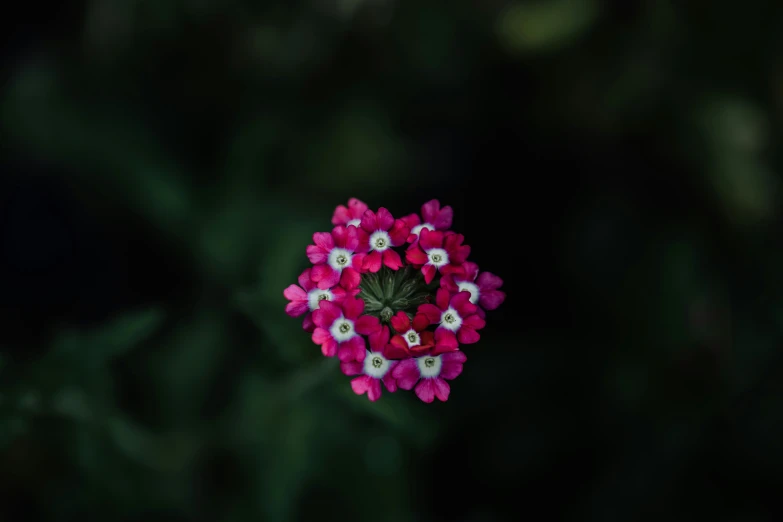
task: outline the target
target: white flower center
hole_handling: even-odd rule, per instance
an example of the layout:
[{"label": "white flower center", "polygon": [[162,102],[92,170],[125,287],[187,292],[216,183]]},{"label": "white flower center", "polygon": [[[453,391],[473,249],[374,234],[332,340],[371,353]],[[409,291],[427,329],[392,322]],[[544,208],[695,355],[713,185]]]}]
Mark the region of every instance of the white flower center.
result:
[{"label": "white flower center", "polygon": [[391,245],[391,240],[387,232],[379,230],[370,235],[369,245],[371,250],[375,250],[381,252],[387,250]]},{"label": "white flower center", "polygon": [[339,271],[351,265],[352,256],[352,252],[345,249],[339,248],[333,248],[329,254],[328,263],[334,270]]},{"label": "white flower center", "polygon": [[390,361],[378,353],[368,351],[364,363],[364,373],[369,376],[378,379],[383,378],[389,370],[390,365]]},{"label": "white flower center", "polygon": [[334,322],[330,328],[330,333],[335,340],[339,343],[341,343],[349,340],[355,336],[354,325],[352,321],[342,317],[334,321]]},{"label": "white flower center", "polygon": [[420,335],[414,330],[410,328],[403,336],[409,348],[420,345],[421,341]]},{"label": "white flower center", "polygon": [[418,235],[421,231],[422,229],[426,229],[431,231],[436,229],[433,226],[427,223],[422,223],[422,224],[414,226],[411,231],[411,234],[415,234]]},{"label": "white flower center", "polygon": [[361,219],[354,219],[347,222],[346,227],[349,226],[354,226],[358,228],[360,227],[361,223]]},{"label": "white flower center", "polygon": [[308,303],[310,311],[313,311],[319,308],[320,301],[326,300],[330,301],[334,298],[330,290],[323,290],[316,288],[308,292]]},{"label": "white flower center", "polygon": [[469,291],[471,295],[470,300],[471,303],[476,304],[478,301],[480,295],[480,291],[478,286],[474,283],[465,281],[466,282],[459,282],[458,287],[459,291]]},{"label": "white flower center", "polygon": [[427,251],[427,254],[429,259],[429,263],[433,265],[438,268],[445,265],[449,263],[449,259],[448,254],[445,249],[439,248],[434,248]]},{"label": "white flower center", "polygon": [[454,332],[458,331],[462,324],[462,320],[457,311],[450,307],[441,314],[441,319],[440,326]]},{"label": "white flower center", "polygon": [[426,378],[437,377],[440,373],[442,365],[441,355],[436,356],[425,356],[416,359],[421,377]]}]

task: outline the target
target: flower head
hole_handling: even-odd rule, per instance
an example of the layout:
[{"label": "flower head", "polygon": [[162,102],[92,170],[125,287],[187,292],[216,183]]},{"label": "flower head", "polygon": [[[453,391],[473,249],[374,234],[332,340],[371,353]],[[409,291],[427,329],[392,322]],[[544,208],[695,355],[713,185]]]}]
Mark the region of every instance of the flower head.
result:
[{"label": "flower head", "polygon": [[363,202],[356,198],[350,198],[348,202],[348,206],[340,205],[337,206],[333,214],[331,221],[333,225],[354,226],[358,228],[360,225],[363,214],[369,207]]},{"label": "flower head", "polygon": [[439,288],[436,294],[436,304],[423,304],[419,306],[419,312],[425,314],[431,323],[438,325],[435,331],[436,344],[457,349],[458,343],[465,344],[472,344],[478,341],[480,337],[477,331],[485,326],[486,322],[477,313],[477,306],[470,302],[470,292],[462,291],[454,295],[444,288]]},{"label": "flower head", "polygon": [[411,230],[407,240],[408,243],[416,244],[417,243],[421,229],[446,231],[451,227],[453,218],[453,210],[449,205],[441,208],[440,203],[436,198],[425,203],[421,208],[421,218],[415,213],[401,218]]},{"label": "flower head", "polygon": [[470,253],[470,247],[462,244],[464,240],[464,235],[451,232],[432,231],[422,228],[418,244],[409,248],[406,252],[406,260],[415,266],[420,267],[427,285],[433,280],[437,272],[444,274],[464,274],[463,264]]},{"label": "flower head", "polygon": [[486,310],[493,310],[499,307],[505,299],[505,292],[498,289],[504,284],[501,278],[489,272],[480,272],[477,264],[466,261],[463,265],[464,274],[448,274],[443,276],[440,281],[441,287],[452,293],[457,293],[461,291],[467,291],[471,293],[470,302],[479,305],[477,313],[483,318]]},{"label": "flower head", "polygon": [[419,399],[426,403],[431,403],[435,397],[442,401],[446,401],[450,393],[450,387],[446,380],[452,380],[461,374],[466,357],[463,351],[455,351],[436,355],[426,355],[401,361],[397,364],[392,373],[397,382],[397,386],[405,390],[412,390],[415,386],[415,392]]},{"label": "flower head", "polygon": [[369,253],[365,257],[362,265],[363,269],[373,273],[378,272],[383,264],[392,270],[397,270],[403,266],[400,256],[392,247],[397,247],[405,243],[409,232],[408,226],[401,219],[395,220],[390,212],[385,208],[381,207],[376,214],[371,210],[366,210],[361,219],[361,227],[368,236],[368,245]]},{"label": "flower head", "polygon": [[361,246],[359,231],[356,227],[337,225],[331,233],[317,232],[313,234],[314,245],[309,245],[306,250],[309,259],[314,265],[310,276],[320,289],[330,289],[339,283],[345,290],[351,290],[357,287],[361,280],[362,263],[364,256]]},{"label": "flower head", "polygon": [[333,357],[337,355],[340,360],[344,362],[355,360],[360,362],[364,361],[366,353],[366,345],[363,335],[369,335],[377,332],[380,328],[379,318],[368,315],[362,315],[364,308],[364,301],[353,297],[346,297],[341,305],[325,300],[319,301],[319,308],[313,312],[313,321],[316,326],[312,334],[313,342],[321,346],[322,352],[326,357]]},{"label": "flower head", "polygon": [[388,326],[384,326],[369,336],[370,351],[367,352],[363,362],[353,361],[341,363],[341,369],[346,376],[360,375],[351,381],[351,385],[354,392],[360,395],[366,392],[370,401],[375,401],[381,396],[381,381],[390,393],[397,390],[396,380],[392,377],[392,372],[398,363],[398,361],[391,360],[384,355],[389,341],[390,333]]},{"label": "flower head", "polygon": [[296,317],[306,314],[304,318],[303,325],[304,330],[310,332],[314,331],[315,325],[312,320],[312,312],[318,308],[320,301],[326,300],[338,303],[342,302],[347,296],[356,296],[359,292],[358,288],[348,291],[338,286],[328,289],[319,289],[316,284],[311,278],[311,268],[307,268],[298,278],[299,285],[290,285],[283,292],[284,296],[290,301],[286,306],[286,313],[292,317]]}]

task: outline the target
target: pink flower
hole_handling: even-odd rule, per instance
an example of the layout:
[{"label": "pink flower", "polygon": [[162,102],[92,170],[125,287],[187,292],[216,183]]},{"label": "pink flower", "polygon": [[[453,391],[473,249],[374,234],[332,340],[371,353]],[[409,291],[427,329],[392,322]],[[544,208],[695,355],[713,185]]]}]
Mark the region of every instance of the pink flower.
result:
[{"label": "pink flower", "polygon": [[462,344],[469,344],[476,343],[480,337],[477,331],[485,326],[486,322],[477,313],[477,306],[470,302],[471,294],[467,291],[462,291],[453,296],[444,288],[439,288],[436,294],[436,305],[428,303],[419,306],[418,312],[425,314],[432,324],[438,324],[435,333],[436,344],[456,350],[458,345],[457,341]]},{"label": "pink flower", "polygon": [[322,352],[326,357],[333,357],[337,355],[342,362],[354,360],[361,362],[365,359],[366,352],[365,341],[362,335],[370,335],[380,330],[380,323],[377,317],[362,314],[365,305],[363,300],[353,297],[346,297],[341,305],[325,300],[319,302],[319,308],[313,311],[313,321],[316,327],[312,335],[313,342],[321,346]]},{"label": "pink flower", "polygon": [[381,395],[381,381],[390,393],[397,390],[396,382],[392,375],[392,371],[399,362],[390,360],[383,354],[389,341],[390,334],[388,326],[383,326],[381,329],[369,336],[371,351],[367,352],[363,362],[353,361],[341,363],[341,369],[346,376],[360,375],[351,381],[351,385],[354,392],[359,395],[366,392],[370,401],[376,401]]},{"label": "pink flower", "polygon": [[429,353],[435,344],[434,337],[434,333],[425,329],[431,324],[429,318],[424,314],[416,314],[412,321],[404,311],[398,311],[396,315],[391,318],[391,324],[397,334],[392,337],[386,353],[389,358],[396,359],[405,359],[426,353]]},{"label": "pink flower", "polygon": [[381,207],[376,214],[370,210],[365,211],[361,220],[361,227],[369,237],[368,246],[370,253],[365,256],[362,267],[373,273],[378,272],[383,264],[393,270],[397,270],[403,265],[398,253],[390,248],[404,244],[408,236],[409,229],[402,220],[395,220],[390,212],[385,208]]},{"label": "pink flower", "polygon": [[315,282],[311,278],[311,268],[307,268],[298,278],[299,286],[293,284],[286,288],[283,293],[286,298],[290,301],[286,306],[285,310],[288,315],[292,317],[297,317],[306,313],[303,324],[304,331],[311,332],[315,329],[315,325],[312,320],[312,312],[318,308],[320,301],[325,300],[340,303],[348,296],[355,296],[360,292],[359,288],[348,291],[338,286],[331,289],[318,289]]},{"label": "pink flower", "polygon": [[399,388],[409,390],[415,387],[415,393],[424,403],[431,403],[435,397],[442,401],[447,401],[450,391],[450,387],[446,380],[452,380],[462,373],[463,364],[466,360],[465,354],[460,351],[454,351],[438,355],[427,355],[412,359],[407,359],[399,362],[392,372]]},{"label": "pink flower", "polygon": [[338,224],[331,233],[319,232],[313,234],[314,245],[309,245],[306,250],[309,260],[316,265],[312,268],[311,277],[320,289],[330,289],[339,283],[347,290],[352,290],[359,285],[361,278],[360,273],[364,254],[360,249],[360,242],[359,229],[352,226],[346,227]]},{"label": "pink flower", "polygon": [[486,310],[493,310],[499,307],[505,299],[505,292],[498,290],[504,282],[500,277],[488,272],[479,273],[478,265],[471,262],[466,262],[462,265],[465,270],[464,275],[458,274],[444,275],[440,281],[441,287],[452,293],[457,293],[461,291],[469,291],[471,295],[470,302],[481,306],[476,313],[483,318]]},{"label": "pink flower", "polygon": [[443,274],[464,274],[463,264],[470,253],[470,246],[462,246],[464,235],[451,232],[431,231],[427,229],[421,229],[418,244],[411,246],[406,252],[406,259],[413,265],[421,268],[426,284],[431,283],[437,271]]},{"label": "pink flower", "polygon": [[365,203],[355,198],[351,198],[348,202],[348,206],[338,205],[335,210],[331,221],[333,225],[353,226],[360,227],[361,219],[368,207]]},{"label": "pink flower", "polygon": [[401,218],[410,229],[410,233],[407,239],[408,243],[415,244],[422,229],[447,231],[451,226],[453,217],[453,210],[449,205],[441,208],[438,200],[434,199],[425,203],[421,208],[422,219],[415,213]]}]

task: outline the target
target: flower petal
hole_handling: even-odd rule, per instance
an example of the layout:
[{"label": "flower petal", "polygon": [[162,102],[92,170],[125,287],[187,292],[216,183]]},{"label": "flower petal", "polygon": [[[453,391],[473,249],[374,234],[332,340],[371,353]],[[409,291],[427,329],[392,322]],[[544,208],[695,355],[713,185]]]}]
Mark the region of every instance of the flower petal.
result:
[{"label": "flower petal", "polygon": [[420,218],[417,214],[413,213],[400,218],[405,224],[407,226],[411,229],[420,224],[421,222]]},{"label": "flower petal", "polygon": [[358,248],[363,239],[362,231],[354,226],[349,226],[346,230],[344,243],[342,247],[354,253]]},{"label": "flower petal", "polygon": [[343,288],[347,290],[351,290],[357,288],[361,281],[361,275],[358,271],[351,267],[347,267],[342,270],[342,274],[339,278],[339,282]]},{"label": "flower petal", "polygon": [[333,339],[328,339],[325,343],[321,345],[321,350],[324,356],[330,357],[334,357],[337,353],[338,349],[338,343]]},{"label": "flower petal", "polygon": [[471,293],[467,290],[463,290],[452,296],[449,304],[463,317],[472,313],[475,313],[475,309],[469,311],[465,309],[465,305],[470,303]]},{"label": "flower petal", "polygon": [[369,400],[374,402],[380,398],[381,394],[381,383],[379,379],[374,378],[370,378],[369,388],[367,394]]},{"label": "flower petal", "polygon": [[427,317],[431,324],[435,324],[440,322],[441,311],[438,307],[430,303],[426,303],[419,306],[417,312],[423,314]]},{"label": "flower petal", "polygon": [[362,315],[355,320],[354,325],[356,332],[362,335],[371,335],[377,332],[381,329],[381,326],[379,318],[371,315]]},{"label": "flower petal", "polygon": [[394,224],[395,220],[392,215],[390,211],[384,207],[380,207],[377,213],[377,229],[380,230],[389,231]]},{"label": "flower petal", "polygon": [[442,275],[440,282],[441,288],[444,288],[450,292],[454,294],[459,292],[459,288],[454,280],[453,276],[449,274]]},{"label": "flower petal", "polygon": [[408,359],[411,355],[406,342],[400,335],[396,335],[391,338],[389,343],[384,347],[383,354],[387,359]]},{"label": "flower petal", "polygon": [[423,250],[427,251],[433,248],[442,248],[444,237],[444,233],[440,231],[432,231],[423,227],[419,234],[419,244]]},{"label": "flower petal", "polygon": [[426,253],[420,248],[416,246],[405,251],[406,259],[409,263],[415,265],[423,265],[428,262],[428,257]]},{"label": "flower petal", "polygon": [[378,224],[378,220],[375,213],[371,210],[367,209],[363,214],[361,218],[361,228],[369,234],[373,233],[379,229]]},{"label": "flower petal", "polygon": [[332,217],[331,221],[333,225],[346,225],[352,218],[349,210],[346,206],[342,205],[338,205],[335,210]]},{"label": "flower petal", "polygon": [[288,315],[292,317],[297,317],[305,313],[309,310],[309,306],[307,301],[292,301],[286,305],[285,310]]},{"label": "flower petal", "polygon": [[447,401],[450,393],[450,387],[448,383],[443,379],[439,378],[432,379],[434,386],[434,391],[435,395],[439,400],[444,402]]},{"label": "flower petal", "polygon": [[380,270],[382,263],[382,254],[376,250],[374,250],[365,256],[362,266],[363,270],[368,271],[372,273],[376,273]]},{"label": "flower petal", "polygon": [[[402,334],[408,331],[411,326],[411,322],[408,316],[404,311],[400,310],[393,316],[392,316],[390,321],[393,328],[397,333]],[[427,326],[430,324],[427,322]]]},{"label": "flower petal", "polygon": [[353,297],[348,297],[343,300],[342,306],[342,310],[346,318],[352,320],[356,320],[362,313],[364,309],[365,305],[364,300],[359,298]]},{"label": "flower petal", "polygon": [[303,320],[303,327],[304,331],[309,332],[313,332],[316,326],[315,325],[312,318],[312,312],[311,312],[307,314],[306,314]]},{"label": "flower petal", "polygon": [[411,390],[419,380],[420,376],[417,363],[414,359],[406,359],[398,363],[392,372],[393,377],[396,379],[398,387],[407,390]]},{"label": "flower petal", "polygon": [[311,279],[311,268],[307,268],[299,275],[298,280],[299,286],[303,288],[305,292],[308,292],[314,288],[315,288],[315,284]]},{"label": "flower petal", "polygon": [[388,326],[384,325],[384,326],[368,336],[371,351],[376,352],[380,352],[382,353],[386,345],[389,343],[390,333]]},{"label": "flower petal", "polygon": [[493,310],[499,307],[504,301],[506,296],[505,292],[498,290],[482,290],[479,299],[479,304],[486,310]]},{"label": "flower petal", "polygon": [[476,330],[483,329],[486,325],[486,321],[477,314],[473,314],[463,318],[462,326],[467,326]]},{"label": "flower petal", "polygon": [[472,282],[475,281],[479,272],[479,268],[477,264],[473,262],[467,261],[463,263],[463,267],[465,272],[465,280]]},{"label": "flower petal", "polygon": [[331,339],[332,339],[331,333],[326,329],[318,327],[313,332],[311,337],[314,343],[318,345],[321,345]]},{"label": "flower petal", "polygon": [[326,232],[315,232],[313,235],[313,240],[315,245],[328,252],[335,246],[333,238],[331,233]]},{"label": "flower petal", "polygon": [[479,332],[468,326],[463,324],[457,334],[458,339],[461,344],[472,344],[478,342],[480,338]]},{"label": "flower petal", "polygon": [[341,362],[350,362],[352,361],[363,362],[366,356],[366,350],[364,338],[357,335],[347,341],[340,343],[337,355]]},{"label": "flower petal", "polygon": [[373,379],[366,375],[362,375],[351,380],[351,386],[353,391],[358,395],[365,394],[363,393],[367,392],[371,385],[370,383]]},{"label": "flower petal", "polygon": [[437,328],[435,332],[435,340],[436,346],[442,347],[446,351],[454,350],[458,348],[458,344],[456,335],[451,331],[444,328]]},{"label": "flower petal", "polygon": [[393,366],[398,363],[395,361],[391,363],[390,369],[382,379],[382,381],[389,392],[395,392],[397,389],[397,385],[396,381],[392,375]]},{"label": "flower petal", "polygon": [[477,285],[479,286],[481,290],[498,289],[503,285],[503,280],[499,277],[489,272],[481,272],[476,280]]},{"label": "flower petal", "polygon": [[427,284],[431,283],[435,276],[437,272],[436,266],[430,264],[426,264],[421,269],[424,279]]},{"label": "flower petal", "polygon": [[330,266],[327,264],[320,264],[313,267],[311,276],[316,283],[318,288],[323,289],[328,289],[338,284],[340,277],[340,272],[336,271]]},{"label": "flower petal", "polygon": [[436,303],[440,310],[444,311],[448,309],[450,304],[451,294],[444,288],[439,288],[436,293]]},{"label": "flower petal", "polygon": [[365,211],[368,209],[368,205],[362,201],[356,198],[350,198],[348,202],[348,206],[351,212],[351,219],[360,219]]},{"label": "flower petal", "polygon": [[326,263],[328,260],[328,255],[329,251],[325,250],[320,247],[316,245],[308,245],[306,249],[306,253],[308,258],[311,263],[316,264]]},{"label": "flower petal", "polygon": [[383,252],[383,264],[392,270],[397,270],[403,266],[403,264],[400,255],[395,251],[391,249],[388,249]]},{"label": "flower petal", "polygon": [[355,361],[347,362],[340,363],[340,369],[344,375],[349,376],[359,375],[363,373],[363,364]]},{"label": "flower petal", "polygon": [[430,325],[430,321],[428,317],[422,313],[417,313],[414,317],[412,322],[412,326],[415,331],[421,332]]},{"label": "flower petal", "polygon": [[442,355],[441,360],[442,358],[443,363],[462,363],[466,362],[467,358],[463,351],[454,351],[447,354]]},{"label": "flower petal", "polygon": [[440,211],[440,203],[437,199],[433,199],[423,204],[421,208],[421,212],[424,222],[434,224],[434,221],[438,218]]},{"label": "flower petal", "polygon": [[284,297],[291,301],[296,301],[298,300],[307,302],[308,297],[307,293],[299,286],[292,284],[285,289],[283,293]]},{"label": "flower petal", "polygon": [[399,246],[405,243],[410,232],[410,227],[401,219],[397,219],[389,231],[389,237],[390,237],[392,246]]},{"label": "flower petal", "polygon": [[313,320],[316,325],[322,328],[328,329],[338,317],[342,316],[342,310],[340,306],[330,301],[324,300],[319,302],[319,308],[313,311]]},{"label": "flower petal", "polygon": [[428,221],[438,230],[446,230],[450,228],[452,224],[453,218],[453,209],[449,206],[444,206],[440,211],[438,217],[431,221]]},{"label": "flower petal", "polygon": [[435,393],[433,379],[429,378],[425,378],[427,379],[422,379],[416,387],[415,392],[419,399],[426,403],[430,403],[434,401]]},{"label": "flower petal", "polygon": [[335,246],[339,248],[346,248],[346,243],[348,239],[348,235],[349,227],[342,225],[338,225],[333,228],[331,235]]},{"label": "flower petal", "polygon": [[360,254],[355,254],[352,256],[351,267],[355,270],[360,273],[364,273],[363,264],[366,254],[362,253]]}]

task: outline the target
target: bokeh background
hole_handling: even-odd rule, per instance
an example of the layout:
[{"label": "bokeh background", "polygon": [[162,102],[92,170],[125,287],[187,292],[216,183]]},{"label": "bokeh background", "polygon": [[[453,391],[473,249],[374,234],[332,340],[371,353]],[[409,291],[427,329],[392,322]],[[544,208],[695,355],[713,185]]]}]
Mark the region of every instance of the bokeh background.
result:
[{"label": "bokeh background", "polygon": [[[481,0],[435,3],[392,0],[85,0],[48,5],[24,2],[3,17],[4,60],[0,106],[0,521],[242,521],[503,522],[527,518],[584,521],[660,520],[752,522],[775,519],[783,466],[783,248],[780,229],[783,113],[783,12],[778,2],[716,2],[560,0]],[[455,208],[455,223],[481,268],[504,277],[507,302],[491,314],[447,403],[422,404],[412,393],[385,394],[375,405],[359,395],[284,311],[283,291],[308,264],[304,252],[313,232],[329,230],[332,210],[351,196],[405,215],[433,197]]]}]

